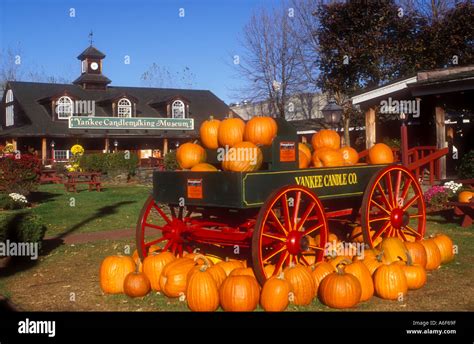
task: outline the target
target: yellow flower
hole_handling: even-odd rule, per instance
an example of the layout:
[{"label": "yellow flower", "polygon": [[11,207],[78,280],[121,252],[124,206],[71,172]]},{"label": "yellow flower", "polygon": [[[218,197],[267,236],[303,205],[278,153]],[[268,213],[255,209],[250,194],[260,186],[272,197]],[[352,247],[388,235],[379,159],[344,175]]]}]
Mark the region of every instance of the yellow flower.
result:
[{"label": "yellow flower", "polygon": [[71,153],[74,155],[83,155],[84,153],[84,149],[81,145],[77,144],[71,147]]}]

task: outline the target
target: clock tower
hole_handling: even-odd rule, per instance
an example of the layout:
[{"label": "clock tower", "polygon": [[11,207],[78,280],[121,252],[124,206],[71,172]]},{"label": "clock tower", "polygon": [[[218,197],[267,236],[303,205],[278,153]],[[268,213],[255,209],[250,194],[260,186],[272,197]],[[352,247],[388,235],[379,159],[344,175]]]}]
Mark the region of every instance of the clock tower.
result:
[{"label": "clock tower", "polygon": [[92,44],[87,48],[77,57],[81,62],[81,73],[80,77],[75,80],[72,84],[80,85],[83,89],[106,90],[107,85],[112,81],[102,74],[102,62],[106,55],[96,49]]}]

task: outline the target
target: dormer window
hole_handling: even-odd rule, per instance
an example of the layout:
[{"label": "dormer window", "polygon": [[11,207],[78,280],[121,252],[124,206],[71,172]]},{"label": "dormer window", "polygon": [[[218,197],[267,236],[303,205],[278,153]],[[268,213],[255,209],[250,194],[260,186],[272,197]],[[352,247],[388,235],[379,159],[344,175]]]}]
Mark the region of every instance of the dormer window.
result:
[{"label": "dormer window", "polygon": [[81,63],[81,71],[82,73],[86,73],[87,69],[87,61],[85,60],[84,59]]},{"label": "dormer window", "polygon": [[120,117],[131,117],[132,115],[132,108],[130,100],[126,99],[127,98],[123,98],[119,100],[117,104],[117,116]]},{"label": "dormer window", "polygon": [[179,100],[175,100],[172,104],[171,111],[172,118],[185,118],[185,105],[183,101]]},{"label": "dormer window", "polygon": [[67,96],[61,96],[56,103],[56,111],[59,119],[66,119],[73,115],[73,102],[71,98]]},{"label": "dormer window", "polygon": [[11,89],[9,89],[6,94],[5,102],[6,108],[6,114],[5,125],[8,126],[13,126],[14,124],[14,116],[13,93]]}]

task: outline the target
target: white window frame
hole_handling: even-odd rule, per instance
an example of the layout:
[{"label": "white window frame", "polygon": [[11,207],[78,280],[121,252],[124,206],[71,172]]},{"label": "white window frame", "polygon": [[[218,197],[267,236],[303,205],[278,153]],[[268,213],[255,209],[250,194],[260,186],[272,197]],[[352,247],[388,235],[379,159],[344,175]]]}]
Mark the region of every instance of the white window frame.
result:
[{"label": "white window frame", "polygon": [[128,117],[132,117],[132,105],[130,100],[126,98],[121,98],[117,103],[117,117],[122,117],[126,118]]},{"label": "white window frame", "polygon": [[13,126],[14,124],[14,109],[13,100],[14,100],[13,96],[13,92],[10,88],[9,90],[7,90],[5,101],[6,105],[5,120],[5,126]]},{"label": "white window frame", "polygon": [[87,62],[86,60],[82,60],[81,67],[81,69],[82,73],[86,73],[87,69]]},{"label": "white window frame", "polygon": [[73,115],[73,111],[74,107],[73,102],[71,98],[67,96],[62,96],[57,100],[56,105],[56,112],[58,116],[58,119],[67,119],[71,116]]},{"label": "white window frame", "polygon": [[13,102],[13,91],[10,89],[9,89],[6,94],[6,98],[5,103],[8,103]]},{"label": "white window frame", "polygon": [[[176,100],[172,103],[171,110],[171,117],[174,118],[185,118],[186,116],[186,111],[184,102],[180,100]],[[179,110],[180,114],[174,112]]]}]

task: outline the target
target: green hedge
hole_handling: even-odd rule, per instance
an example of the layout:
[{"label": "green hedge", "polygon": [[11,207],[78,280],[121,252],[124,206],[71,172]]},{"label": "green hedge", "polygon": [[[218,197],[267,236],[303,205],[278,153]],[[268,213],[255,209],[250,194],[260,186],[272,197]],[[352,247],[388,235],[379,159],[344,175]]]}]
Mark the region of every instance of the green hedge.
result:
[{"label": "green hedge", "polygon": [[472,150],[462,156],[460,164],[457,169],[459,179],[460,178],[465,179],[469,179],[474,178],[474,150]]},{"label": "green hedge", "polygon": [[40,216],[33,214],[29,211],[22,210],[24,211],[19,211],[0,214],[0,242],[6,241],[7,239],[14,242],[37,242],[40,246],[47,228]]},{"label": "green hedge", "polygon": [[88,154],[84,155],[79,158],[79,165],[84,171],[105,173],[109,174],[126,172],[134,176],[139,160],[137,154],[121,152],[116,153],[106,153]]}]

